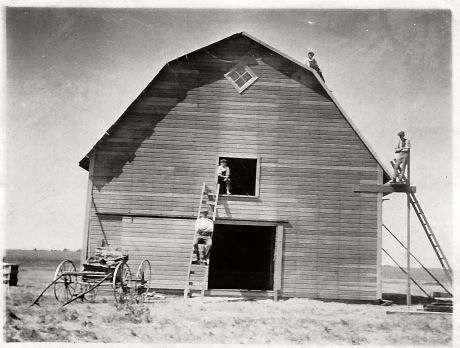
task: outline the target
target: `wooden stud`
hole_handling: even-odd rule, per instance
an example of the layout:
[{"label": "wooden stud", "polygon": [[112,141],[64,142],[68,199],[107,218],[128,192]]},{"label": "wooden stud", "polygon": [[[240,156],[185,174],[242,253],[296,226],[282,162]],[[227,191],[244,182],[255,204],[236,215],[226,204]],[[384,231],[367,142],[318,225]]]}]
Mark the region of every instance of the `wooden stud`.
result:
[{"label": "wooden stud", "polygon": [[89,252],[89,244],[90,222],[93,198],[93,184],[94,172],[95,160],[96,154],[94,149],[89,155],[88,183],[87,186],[87,197],[85,213],[84,229],[83,238],[83,243],[81,251],[81,264],[87,260]]},{"label": "wooden stud", "polygon": [[410,248],[410,205],[411,207],[410,199],[410,195],[408,192],[407,197],[407,250],[406,254],[407,262],[407,306],[411,306],[411,278],[410,259],[410,253],[411,255]]},{"label": "wooden stud", "polygon": [[354,184],[353,187],[353,192],[368,193],[386,193],[384,194],[399,192],[409,192],[416,193],[416,186],[410,186],[402,184],[387,185],[377,184],[378,185],[370,184]]},{"label": "wooden stud", "polygon": [[274,259],[275,263],[274,268],[274,284],[273,288],[274,292],[274,300],[277,301],[278,299],[278,294],[281,289],[282,277],[282,262],[283,250],[284,228],[281,224],[276,227],[276,235],[275,244]]},{"label": "wooden stud", "polygon": [[[407,196],[407,250],[406,254],[407,262],[407,306],[411,306],[411,277],[410,260],[411,256],[410,247],[410,213],[411,201],[410,194],[408,191]],[[407,171],[407,180],[408,186],[410,183],[410,154],[408,154]],[[404,174],[403,172],[402,175]]]},{"label": "wooden stud", "polygon": [[[377,237],[377,257],[376,280],[376,299],[382,299],[382,223],[383,225],[382,217],[382,213],[383,193],[377,193],[377,232],[376,230]],[[382,185],[383,181],[383,171],[381,167],[377,163],[377,172],[378,170],[377,179],[377,183]]]}]

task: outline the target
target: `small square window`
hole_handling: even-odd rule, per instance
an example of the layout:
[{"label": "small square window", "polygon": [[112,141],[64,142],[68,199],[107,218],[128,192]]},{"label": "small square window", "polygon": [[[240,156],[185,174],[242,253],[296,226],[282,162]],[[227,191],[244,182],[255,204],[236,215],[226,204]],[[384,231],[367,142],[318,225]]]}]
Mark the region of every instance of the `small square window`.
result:
[{"label": "small square window", "polygon": [[245,69],[246,66],[242,65],[238,65],[235,70],[235,72],[236,72],[240,75],[244,74],[246,70]]},{"label": "small square window", "polygon": [[247,81],[244,81],[241,77],[240,79],[238,79],[234,82],[239,86],[237,87],[242,88],[246,82]]},{"label": "small square window", "polygon": [[236,71],[232,71],[229,73],[229,77],[233,80],[234,80],[238,79],[239,75]]},{"label": "small square window", "polygon": [[248,73],[247,72],[243,74],[242,77],[245,81],[246,82],[247,82],[253,77]]},{"label": "small square window", "polygon": [[[217,180],[220,185],[219,193],[224,195],[228,194],[238,196],[245,196],[254,197],[258,196],[259,182],[259,168],[260,162],[258,156],[253,156],[246,158],[242,158],[226,156],[220,156],[218,162]],[[224,158],[226,161],[226,166],[224,167],[221,162]],[[229,180],[224,179],[226,175]]]},{"label": "small square window", "polygon": [[248,66],[244,65],[236,65],[231,71],[224,75],[233,85],[240,94],[247,88],[255,82],[258,78],[254,73]]}]

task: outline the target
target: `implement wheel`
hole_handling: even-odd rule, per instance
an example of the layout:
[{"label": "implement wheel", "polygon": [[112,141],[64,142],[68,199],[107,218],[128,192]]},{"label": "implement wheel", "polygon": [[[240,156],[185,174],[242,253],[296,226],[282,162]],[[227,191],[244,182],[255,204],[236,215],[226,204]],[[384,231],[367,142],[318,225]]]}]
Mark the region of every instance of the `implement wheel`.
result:
[{"label": "implement wheel", "polygon": [[138,296],[143,296],[143,294],[147,294],[150,288],[151,280],[151,267],[150,262],[146,259],[144,259],[140,264],[137,271],[135,281],[135,295]]},{"label": "implement wheel", "polygon": [[112,282],[112,286],[114,291],[114,298],[117,303],[124,303],[129,301],[131,297],[132,285],[132,275],[128,264],[124,263],[119,263],[115,269],[113,276]]},{"label": "implement wheel", "polygon": [[76,270],[75,266],[73,262],[69,260],[63,260],[58,266],[55,272],[54,280],[58,279],[54,285],[54,291],[55,297],[59,302],[64,303],[71,299],[74,295],[76,291],[77,285],[77,277],[75,274]]}]

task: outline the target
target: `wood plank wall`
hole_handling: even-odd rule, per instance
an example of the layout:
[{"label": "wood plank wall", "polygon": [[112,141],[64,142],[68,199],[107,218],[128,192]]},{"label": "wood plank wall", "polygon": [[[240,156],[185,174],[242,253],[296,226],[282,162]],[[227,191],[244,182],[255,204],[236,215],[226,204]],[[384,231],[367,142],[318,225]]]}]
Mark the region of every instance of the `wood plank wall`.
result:
[{"label": "wood plank wall", "polygon": [[150,261],[152,269],[152,275],[151,284],[160,289],[184,289],[194,231],[194,220],[186,219],[152,218],[132,217],[124,217],[122,222],[123,226],[122,244],[128,246],[130,258],[128,263],[134,275],[141,261],[146,258]]},{"label": "wood plank wall", "polygon": [[[100,219],[114,239],[138,254],[132,256],[133,262],[145,254],[155,266],[155,283],[173,289],[181,284],[174,275],[180,274],[185,281],[186,271],[182,272],[188,258],[185,228],[191,228],[190,220],[153,219],[143,218],[128,222],[122,216],[128,214],[151,214],[194,215],[197,208],[202,182],[214,183],[217,156],[222,153],[261,155],[260,194],[258,198],[221,197],[218,217],[245,219],[289,219],[284,231],[284,250],[282,270],[281,294],[323,298],[374,299],[376,292],[377,201],[376,194],[354,193],[351,186],[360,182],[377,183],[378,164],[312,75],[284,59],[243,38],[235,38],[213,47],[211,52],[198,52],[163,69],[137,102],[132,105],[114,131],[96,149],[93,197],[99,213],[120,214],[117,218],[91,213],[90,244],[91,251],[100,237]],[[246,62],[260,79],[240,95],[223,75],[240,60]],[[172,245],[171,249],[160,247],[158,240],[167,245]]]}]

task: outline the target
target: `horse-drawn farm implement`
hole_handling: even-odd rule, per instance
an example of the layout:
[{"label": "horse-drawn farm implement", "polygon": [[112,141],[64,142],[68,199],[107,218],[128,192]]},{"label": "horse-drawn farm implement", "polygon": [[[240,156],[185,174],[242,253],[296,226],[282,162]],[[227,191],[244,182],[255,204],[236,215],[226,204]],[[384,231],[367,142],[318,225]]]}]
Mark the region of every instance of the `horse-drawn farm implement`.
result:
[{"label": "horse-drawn farm implement", "polygon": [[78,300],[94,300],[100,288],[103,287],[113,292],[115,302],[120,303],[128,302],[134,300],[141,302],[147,294],[150,288],[151,270],[150,262],[146,259],[142,260],[138,267],[135,277],[133,278],[128,262],[128,255],[119,251],[105,247],[97,248],[96,256],[89,258],[83,265],[81,270],[77,271],[74,263],[69,260],[65,260],[60,263],[56,269],[53,281],[49,284],[35,300],[32,305],[38,304],[41,298],[49,288],[53,287],[55,299],[64,306]]}]

